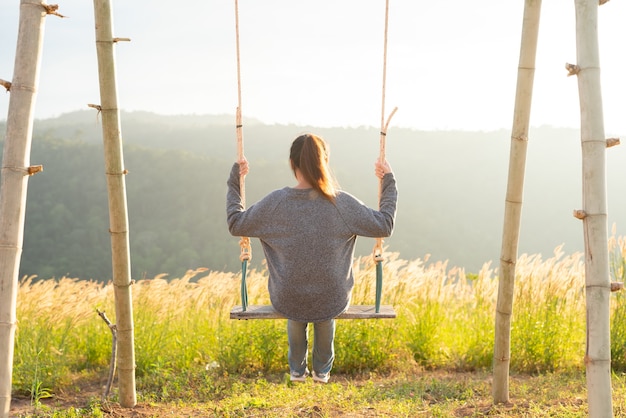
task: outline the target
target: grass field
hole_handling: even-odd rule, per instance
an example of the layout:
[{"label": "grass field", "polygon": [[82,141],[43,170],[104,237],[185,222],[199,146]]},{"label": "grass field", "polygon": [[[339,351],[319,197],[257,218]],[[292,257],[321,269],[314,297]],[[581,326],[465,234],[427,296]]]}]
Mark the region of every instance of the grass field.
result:
[{"label": "grass field", "polygon": [[[330,385],[307,383],[295,385],[288,381],[286,326],[284,320],[236,321],[228,319],[230,308],[238,303],[239,275],[198,269],[178,279],[155,278],[137,281],[133,286],[138,407],[129,410],[118,407],[115,386],[107,399],[101,398],[111,359],[111,332],[95,310],[105,311],[114,323],[113,285],[64,278],[59,280],[24,279],[20,285],[13,385],[13,416],[85,417],[90,416],[292,416],[315,417],[350,416],[425,416],[571,417],[586,416],[586,390],[583,360],[585,349],[585,300],[583,254],[566,254],[559,248],[546,260],[537,255],[521,255],[518,261],[512,330],[511,404],[492,406],[490,373],[493,351],[494,315],[498,284],[496,268],[488,263],[476,274],[430,260],[401,260],[397,254],[386,254],[383,304],[393,304],[399,317],[392,320],[341,320],[337,328],[335,365]],[[626,417],[626,357],[626,305],[622,292],[611,295],[614,415]],[[355,261],[356,283],[353,304],[371,304],[374,298],[374,266],[369,257]],[[251,271],[248,277],[250,303],[267,304],[266,271]],[[621,238],[610,239],[613,280],[623,281],[626,246]]]},{"label": "grass field", "polygon": [[[52,397],[33,404],[28,396],[14,399],[14,416],[27,417],[455,417],[587,417],[585,378],[581,373],[513,374],[510,379],[511,401],[505,405],[492,405],[490,373],[412,370],[406,373],[350,375],[334,375],[331,383],[323,385],[310,382],[294,384],[289,382],[286,374],[269,374],[256,377],[224,376],[208,376],[194,371],[167,378],[167,383],[160,382],[157,390],[150,384],[140,384],[138,405],[132,409],[121,408],[115,401],[115,397],[108,401],[101,401],[101,385],[95,383],[98,379],[84,377]],[[613,384],[615,417],[626,417],[626,378],[622,375],[614,375]]]}]

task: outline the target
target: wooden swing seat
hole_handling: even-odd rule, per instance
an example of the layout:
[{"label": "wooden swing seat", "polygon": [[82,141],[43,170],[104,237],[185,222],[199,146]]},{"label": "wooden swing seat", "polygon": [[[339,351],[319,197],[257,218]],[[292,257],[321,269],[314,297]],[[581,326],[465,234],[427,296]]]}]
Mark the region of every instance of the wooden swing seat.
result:
[{"label": "wooden swing seat", "polygon": [[[339,315],[336,319],[365,319],[388,318],[396,318],[396,314],[392,306],[388,305],[381,305],[378,314],[374,305],[351,305],[348,310]],[[245,311],[242,310],[242,306],[238,305],[231,310],[230,319],[284,319],[284,316],[275,311],[272,305],[249,305]]]}]

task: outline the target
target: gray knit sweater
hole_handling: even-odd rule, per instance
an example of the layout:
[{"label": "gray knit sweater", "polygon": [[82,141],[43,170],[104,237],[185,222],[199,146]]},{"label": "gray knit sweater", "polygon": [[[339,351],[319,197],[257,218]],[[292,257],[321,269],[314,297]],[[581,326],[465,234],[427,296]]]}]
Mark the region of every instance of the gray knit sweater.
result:
[{"label": "gray knit sweater", "polygon": [[397,192],[395,179],[392,173],[384,175],[379,211],[370,208],[348,193],[340,191],[334,204],[321,196],[312,189],[296,189],[288,187],[273,191],[261,200],[244,210],[241,200],[239,180],[239,166],[236,162],[232,168],[228,182],[227,205],[227,220],[230,233],[235,236],[258,237],[263,247],[269,272],[268,286],[271,302],[276,311],[290,319],[302,322],[316,322],[325,321],[335,317],[348,308],[354,282],[352,268],[354,249],[357,236],[374,237],[388,237],[392,233],[396,214]]}]

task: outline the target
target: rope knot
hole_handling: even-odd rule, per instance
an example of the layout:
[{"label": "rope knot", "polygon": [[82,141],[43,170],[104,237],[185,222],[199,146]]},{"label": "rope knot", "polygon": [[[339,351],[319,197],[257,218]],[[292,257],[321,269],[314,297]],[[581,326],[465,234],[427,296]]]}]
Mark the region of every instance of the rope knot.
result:
[{"label": "rope knot", "polygon": [[240,257],[240,261],[247,261],[251,260],[252,257],[251,252],[251,245],[250,238],[248,237],[241,237],[239,243],[241,250]]},{"label": "rope knot", "polygon": [[375,262],[380,262],[384,260],[383,256],[382,239],[378,238],[376,243],[373,249],[373,253],[372,255]]}]

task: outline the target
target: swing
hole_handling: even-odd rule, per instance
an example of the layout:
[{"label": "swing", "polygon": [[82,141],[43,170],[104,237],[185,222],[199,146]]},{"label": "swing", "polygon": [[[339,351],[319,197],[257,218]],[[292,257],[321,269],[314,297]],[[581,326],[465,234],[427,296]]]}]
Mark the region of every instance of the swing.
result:
[{"label": "swing", "polygon": [[[373,258],[376,264],[376,286],[375,305],[350,305],[346,311],[339,315],[335,319],[360,319],[397,318],[392,305],[381,305],[383,274],[383,238],[377,238],[373,251]],[[249,237],[240,237],[240,260],[242,264],[242,272],[240,288],[241,305],[233,307],[230,313],[230,319],[280,319],[285,318],[274,309],[272,305],[248,305],[248,300],[246,278],[248,263],[251,259],[251,245]],[[239,23],[238,0],[235,0],[236,36],[237,71],[238,89],[238,106],[236,112],[236,124],[238,159],[244,159],[241,101],[240,53],[239,44]],[[389,0],[386,1],[383,72],[381,129],[380,134],[380,153],[379,158],[380,162],[385,162],[385,142],[388,125],[397,108],[394,108],[385,122],[385,96],[387,41]],[[242,203],[245,208],[245,183],[244,176],[240,176],[240,191]],[[382,188],[382,179],[379,181],[379,204]]]}]

